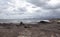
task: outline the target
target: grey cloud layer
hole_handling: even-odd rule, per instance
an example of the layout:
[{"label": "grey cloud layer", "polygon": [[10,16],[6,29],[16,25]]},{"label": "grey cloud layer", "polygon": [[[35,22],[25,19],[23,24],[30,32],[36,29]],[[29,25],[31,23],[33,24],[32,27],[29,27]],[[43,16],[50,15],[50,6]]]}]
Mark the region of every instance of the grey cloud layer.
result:
[{"label": "grey cloud layer", "polygon": [[[0,0],[0,19],[3,19],[1,18],[6,19],[19,19],[32,18],[60,18],[60,4],[59,6],[60,2],[59,3],[60,0]],[[25,3],[20,3],[23,2]],[[16,1],[17,1],[17,2],[16,3]],[[55,2],[56,2],[56,3],[55,4]]]},{"label": "grey cloud layer", "polygon": [[[53,18],[54,17],[54,18],[60,18],[60,5],[59,6],[60,2],[59,2],[60,0],[28,0],[28,2],[29,2],[39,7],[41,7],[43,9],[42,12],[39,13],[42,13],[40,15],[44,16],[44,17],[52,17]],[[44,10],[46,10],[44,11]],[[45,12],[45,11],[47,11]]]},{"label": "grey cloud layer", "polygon": [[[56,3],[56,1],[60,1],[60,0],[56,0],[56,1],[55,0],[52,1],[52,0],[28,0],[28,2],[32,3],[33,4],[39,7],[43,7],[43,8],[49,9],[50,8],[50,9],[53,9],[53,8],[56,9],[56,8],[60,8],[60,5],[59,4],[60,4],[60,2]],[[50,5],[49,2],[51,3]],[[55,5],[54,3],[56,3]],[[55,2],[53,3],[53,2]],[[53,4],[51,5],[51,4]],[[51,1],[51,2],[50,1]]]},{"label": "grey cloud layer", "polygon": [[6,19],[13,18],[11,19],[19,18],[19,15],[24,14],[25,10],[24,8],[19,8],[17,9],[13,7],[15,6],[10,4],[7,2],[12,2],[10,3],[14,4],[14,2],[10,0],[0,0],[0,19]]}]

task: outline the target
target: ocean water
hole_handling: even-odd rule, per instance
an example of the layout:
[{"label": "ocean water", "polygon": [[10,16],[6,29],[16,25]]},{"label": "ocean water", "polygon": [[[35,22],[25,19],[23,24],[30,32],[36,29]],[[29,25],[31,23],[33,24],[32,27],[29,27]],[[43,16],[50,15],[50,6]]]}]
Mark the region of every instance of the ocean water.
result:
[{"label": "ocean water", "polygon": [[18,23],[22,22],[27,23],[39,22],[40,20],[29,19],[31,20],[27,19],[22,20],[20,19],[0,19],[0,23]]}]

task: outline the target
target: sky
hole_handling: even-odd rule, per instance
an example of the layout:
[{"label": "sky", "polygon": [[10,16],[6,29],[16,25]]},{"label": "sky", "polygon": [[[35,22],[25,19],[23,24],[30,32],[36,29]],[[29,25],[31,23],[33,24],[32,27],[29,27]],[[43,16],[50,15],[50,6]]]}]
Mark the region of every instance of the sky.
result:
[{"label": "sky", "polygon": [[40,18],[38,19],[42,18],[40,19],[47,18],[60,18],[60,0],[0,0],[0,19],[24,19],[35,18],[37,19]]}]

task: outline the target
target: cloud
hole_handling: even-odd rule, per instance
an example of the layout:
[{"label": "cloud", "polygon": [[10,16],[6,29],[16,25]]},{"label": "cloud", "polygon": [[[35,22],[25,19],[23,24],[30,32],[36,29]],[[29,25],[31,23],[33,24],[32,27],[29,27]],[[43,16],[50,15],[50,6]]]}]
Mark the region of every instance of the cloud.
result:
[{"label": "cloud", "polygon": [[[27,1],[37,6],[38,7],[42,8],[42,10],[36,10],[39,11],[40,14],[40,17],[49,18],[47,17],[52,18],[60,18],[60,10],[59,12],[60,8],[60,4],[59,6],[60,3],[60,0],[29,0]],[[37,13],[39,12],[35,12]],[[38,13],[37,16],[38,15],[39,15]]]},{"label": "cloud", "polygon": [[19,19],[32,18],[60,18],[60,4],[59,6],[60,2],[59,3],[60,0],[0,0],[0,19]]},{"label": "cloud", "polygon": [[60,5],[59,7],[60,1],[60,0],[29,0],[27,1],[39,7],[43,7],[46,8],[44,7],[49,8],[54,8],[58,7],[59,9]]},{"label": "cloud", "polygon": [[[37,6],[34,6],[34,5],[22,0],[4,0],[6,1],[2,0],[0,2],[0,9],[1,11],[0,12],[1,16],[0,14],[0,19],[19,19],[30,18],[34,17],[33,14],[34,11],[39,9],[35,7]],[[6,2],[6,3],[5,4],[5,2]],[[32,8],[33,7],[35,8]]]}]

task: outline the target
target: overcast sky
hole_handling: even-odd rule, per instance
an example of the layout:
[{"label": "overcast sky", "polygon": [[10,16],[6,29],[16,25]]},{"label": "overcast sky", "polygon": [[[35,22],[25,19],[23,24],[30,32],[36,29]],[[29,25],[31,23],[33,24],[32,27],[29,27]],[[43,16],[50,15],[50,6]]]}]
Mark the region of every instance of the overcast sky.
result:
[{"label": "overcast sky", "polygon": [[0,0],[0,19],[19,19],[32,18],[60,18],[60,0]]}]

